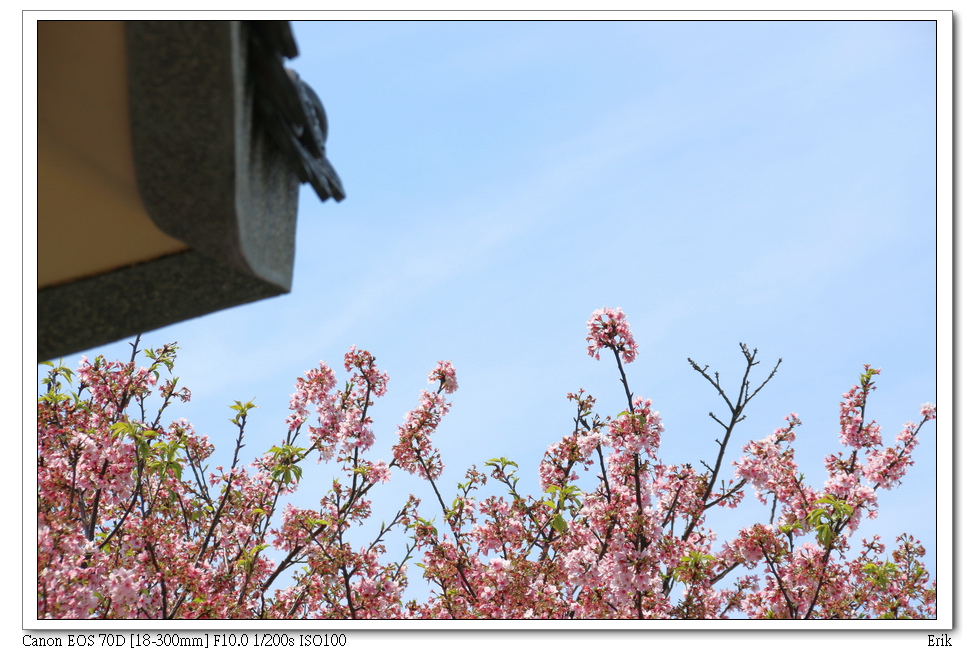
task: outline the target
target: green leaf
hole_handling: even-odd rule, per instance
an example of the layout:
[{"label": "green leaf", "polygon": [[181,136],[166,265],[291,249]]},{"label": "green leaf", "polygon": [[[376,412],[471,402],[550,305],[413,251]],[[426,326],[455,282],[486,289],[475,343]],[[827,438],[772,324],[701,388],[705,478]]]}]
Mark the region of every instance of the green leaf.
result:
[{"label": "green leaf", "polygon": [[792,522],[794,523],[784,524],[779,526],[779,530],[784,533],[788,534],[797,530],[801,530],[804,526],[798,522]]},{"label": "green leaf", "polygon": [[564,533],[568,527],[567,524],[561,514],[556,514],[552,521],[552,525],[559,533]]}]

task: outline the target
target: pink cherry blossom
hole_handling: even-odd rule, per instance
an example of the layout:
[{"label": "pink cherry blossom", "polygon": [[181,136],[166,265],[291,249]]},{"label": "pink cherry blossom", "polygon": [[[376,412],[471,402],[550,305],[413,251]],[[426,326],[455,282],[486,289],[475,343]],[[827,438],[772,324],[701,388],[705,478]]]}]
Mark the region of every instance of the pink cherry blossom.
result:
[{"label": "pink cherry blossom", "polygon": [[636,359],[638,346],[632,335],[624,312],[620,309],[610,309],[604,307],[593,312],[587,324],[588,332],[588,354],[599,360],[599,349],[609,349],[621,355],[624,363],[631,363]]},{"label": "pink cherry blossom", "polygon": [[[924,565],[925,547],[905,533],[886,545],[880,538],[856,539],[862,520],[880,515],[879,491],[896,488],[913,464],[913,454],[937,416],[934,404],[922,404],[920,423],[907,422],[886,446],[880,425],[864,418],[878,371],[866,366],[859,382],[840,398],[840,448],[823,459],[827,475],[821,486],[812,485],[798,466],[796,447],[801,420],[794,412],[768,436],[743,443],[737,460],[730,432],[751,396],[746,381],[737,407],[716,381],[711,382],[731,408],[731,418],[710,414],[721,428],[713,457],[672,462],[661,455],[666,430],[650,399],[632,395],[623,366],[636,358],[637,346],[622,310],[596,309],[588,323],[589,355],[611,349],[625,390],[608,416],[596,413],[596,399],[582,390],[568,395],[575,411],[569,430],[548,447],[538,467],[537,496],[524,490],[516,463],[500,456],[468,470],[452,495],[439,482],[446,470],[435,437],[451,406],[445,396],[458,390],[456,371],[449,361],[440,361],[426,379],[436,388],[423,391],[398,428],[388,458],[376,451],[372,406],[387,393],[388,378],[370,352],[353,347],[343,356],[344,380],[323,362],[297,379],[279,443],[249,461],[241,456],[250,403],[235,403],[231,420],[236,440],[230,459],[210,468],[215,445],[184,419],[163,422],[163,411],[190,398],[190,391],[162,373],[173,370],[175,344],[148,352],[149,365],[83,359],[77,372],[51,367],[38,403],[37,612],[43,618],[601,619],[830,618],[931,618],[937,616],[937,586]],[[403,471],[425,481],[429,496],[405,495],[399,511],[374,516],[372,497],[400,477]],[[752,490],[767,514],[721,535],[709,520],[713,507],[736,508]],[[307,471],[326,472],[331,484],[314,499],[291,502]],[[403,598],[415,562],[430,590],[427,599]],[[386,547],[392,529],[404,530],[410,542],[405,552]],[[364,543],[356,533],[368,524],[375,530]],[[751,370],[756,354],[740,345]]]}]

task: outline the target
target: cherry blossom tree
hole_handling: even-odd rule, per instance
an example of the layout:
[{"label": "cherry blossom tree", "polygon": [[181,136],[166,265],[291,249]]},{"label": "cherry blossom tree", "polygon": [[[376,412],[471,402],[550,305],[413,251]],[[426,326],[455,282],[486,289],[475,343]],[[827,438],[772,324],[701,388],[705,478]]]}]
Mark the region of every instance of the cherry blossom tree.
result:
[{"label": "cherry blossom tree", "polygon": [[[730,440],[748,405],[778,371],[756,380],[757,351],[740,345],[746,368],[736,388],[721,385],[719,374],[688,360],[727,405],[726,415],[710,414],[721,430],[717,453],[698,470],[690,463],[669,464],[658,455],[665,426],[650,400],[632,393],[624,366],[635,361],[638,347],[621,309],[599,309],[588,321],[588,354],[613,356],[627,407],[615,416],[598,415],[595,398],[583,390],[567,395],[575,412],[573,430],[549,447],[540,463],[538,497],[522,490],[516,462],[500,457],[469,469],[453,497],[438,484],[445,466],[433,438],[459,385],[452,364],[440,361],[428,377],[435,389],[424,391],[399,428],[391,456],[377,455],[370,407],[386,393],[387,378],[369,352],[352,348],[344,357],[344,383],[324,362],[297,380],[282,441],[248,464],[242,456],[250,402],[232,405],[236,438],[230,466],[208,467],[215,447],[186,420],[165,421],[164,412],[191,394],[172,373],[177,346],[145,350],[147,366],[137,366],[138,338],[128,362],[83,359],[77,372],[51,363],[38,402],[37,505],[39,618],[442,618],[713,619],[735,615],[756,618],[923,618],[936,616],[936,588],[923,563],[925,548],[908,534],[895,539],[890,555],[880,538],[854,539],[863,518],[878,515],[877,491],[895,489],[909,469],[922,427],[937,416],[933,404],[922,405],[919,424],[906,423],[891,446],[884,445],[880,426],[864,414],[879,371],[868,366],[841,400],[839,444],[845,449],[824,459],[828,477],[821,489],[810,485],[796,465],[794,445],[801,422],[794,412],[766,438],[746,443],[737,459]],[[398,471],[418,476],[429,484],[432,510],[411,493],[392,519],[375,526],[369,495]],[[750,490],[769,511],[767,523],[746,523],[734,535],[722,540],[706,523],[715,508],[735,509]],[[311,461],[335,467],[337,474],[316,508],[298,508],[287,503]],[[424,601],[404,597],[410,559],[418,559],[431,595]],[[411,543],[400,557],[387,552],[386,540],[395,527],[405,531]],[[376,535],[366,544],[353,543],[352,529],[370,524]]]}]

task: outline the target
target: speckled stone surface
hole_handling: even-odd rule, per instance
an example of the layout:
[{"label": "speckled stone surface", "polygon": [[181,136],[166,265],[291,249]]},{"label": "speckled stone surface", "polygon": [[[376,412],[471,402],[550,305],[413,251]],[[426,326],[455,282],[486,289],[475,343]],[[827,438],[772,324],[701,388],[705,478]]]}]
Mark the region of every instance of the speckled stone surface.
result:
[{"label": "speckled stone surface", "polygon": [[299,180],[253,117],[253,86],[247,75],[245,28],[239,21],[130,21],[126,24],[133,144],[139,189],[147,212],[160,229],[187,244],[192,250],[38,292],[38,360],[58,357],[225,308],[290,291],[292,277]]},{"label": "speckled stone surface", "polygon": [[[282,293],[280,287],[215,262],[201,253],[188,251],[80,281],[47,289],[38,295],[38,360],[53,359],[94,346],[129,337],[177,322]],[[45,313],[51,321],[43,321]]]}]

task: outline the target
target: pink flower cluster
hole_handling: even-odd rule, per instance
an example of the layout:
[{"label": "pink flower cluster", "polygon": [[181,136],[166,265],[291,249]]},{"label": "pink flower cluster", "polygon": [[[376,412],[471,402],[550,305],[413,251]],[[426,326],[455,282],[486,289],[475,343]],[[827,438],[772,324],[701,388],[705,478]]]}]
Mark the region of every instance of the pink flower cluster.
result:
[{"label": "pink flower cluster", "polygon": [[599,360],[599,349],[609,349],[621,356],[624,363],[630,363],[636,359],[638,346],[632,335],[624,312],[620,309],[610,309],[605,307],[594,311],[587,323],[588,333],[587,338],[589,355]]},{"label": "pink flower cluster", "polygon": [[[622,364],[634,361],[637,347],[622,310],[600,309],[589,320],[589,354],[612,349],[624,388],[625,410],[608,418],[595,413],[596,399],[581,390],[567,396],[576,409],[573,430],[549,447],[539,465],[540,496],[522,493],[515,463],[503,457],[488,460],[488,474],[470,468],[451,499],[438,484],[445,466],[433,439],[451,405],[444,398],[458,389],[454,366],[441,360],[427,378],[437,389],[424,392],[398,429],[390,461],[374,457],[371,406],[386,393],[388,379],[369,352],[352,347],[343,360],[349,379],[341,383],[324,362],[297,379],[283,440],[246,466],[240,457],[250,402],[233,406],[238,437],[230,465],[207,470],[214,446],[183,419],[163,426],[161,413],[175,400],[190,399],[176,378],[156,383],[161,367],[172,368],[175,345],[153,351],[150,366],[83,360],[74,388],[70,369],[53,366],[38,404],[38,616],[53,618],[321,618],[344,619],[403,618],[709,619],[741,614],[754,618],[920,618],[936,616],[936,585],[923,565],[924,547],[908,535],[899,536],[890,556],[879,539],[863,540],[859,552],[851,550],[862,516],[878,515],[877,490],[895,488],[910,467],[923,425],[937,418],[934,405],[922,404],[920,424],[906,423],[891,447],[884,447],[879,425],[863,418],[876,371],[869,368],[840,402],[840,443],[850,450],[826,456],[827,480],[818,489],[798,469],[794,445],[801,422],[794,412],[770,436],[744,444],[742,456],[727,466],[732,431],[752,393],[745,387],[737,405],[713,382],[732,410],[719,437],[717,454],[696,464],[663,462],[660,449],[665,426],[649,399],[630,394]],[[372,520],[371,492],[393,480],[397,469],[424,479],[435,497],[435,513],[420,513],[420,500],[410,494],[401,509],[380,524],[372,542],[352,544],[352,532]],[[736,508],[749,484],[770,513],[723,539],[707,524],[713,507]],[[283,500],[297,490],[310,457],[335,469],[333,481],[316,506],[295,507]],[[431,592],[426,600],[404,600],[410,558],[418,559]],[[397,526],[412,539],[405,555],[390,557],[384,539]],[[490,477],[503,489],[480,496]],[[757,362],[742,344],[749,369]]]},{"label": "pink flower cluster", "polygon": [[431,383],[438,383],[447,394],[455,392],[458,387],[455,370],[451,362],[447,361],[440,361],[435,369],[429,375],[427,380]]},{"label": "pink flower cluster", "polygon": [[843,400],[840,405],[840,440],[843,445],[856,449],[863,447],[872,447],[881,443],[881,428],[874,420],[865,424],[864,419],[865,406],[868,394],[876,389],[872,377],[881,373],[880,369],[872,369],[868,363],[865,367],[865,374],[861,376],[861,383],[853,387],[843,395]]},{"label": "pink flower cluster", "polygon": [[439,394],[422,391],[420,398],[420,405],[405,415],[405,423],[398,427],[398,441],[393,448],[394,463],[409,474],[417,474],[433,479],[438,478],[443,471],[443,464],[438,451],[432,444],[432,435],[451,405]]}]

